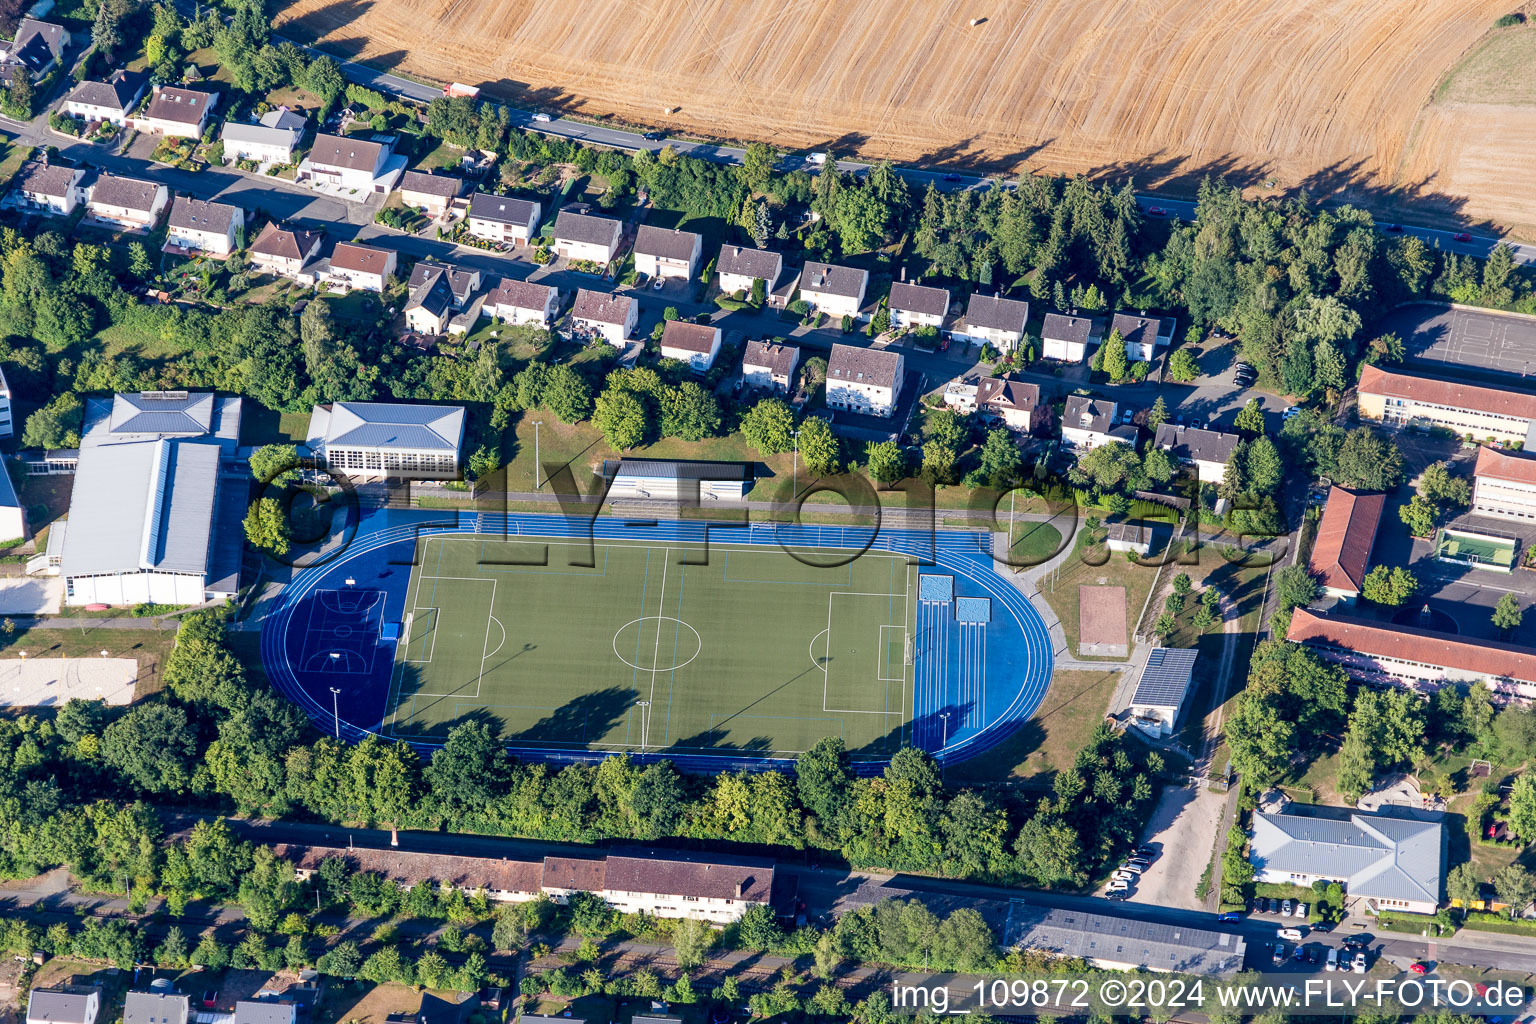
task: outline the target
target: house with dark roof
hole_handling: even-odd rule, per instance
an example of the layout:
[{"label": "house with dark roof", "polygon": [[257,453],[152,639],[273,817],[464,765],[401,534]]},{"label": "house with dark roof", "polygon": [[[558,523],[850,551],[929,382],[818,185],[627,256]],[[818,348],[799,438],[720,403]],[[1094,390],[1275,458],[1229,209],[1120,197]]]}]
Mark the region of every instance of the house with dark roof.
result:
[{"label": "house with dark roof", "polygon": [[747,342],[743,350],[741,377],[746,386],[787,393],[793,390],[796,370],[800,355],[800,349],[797,345],[767,340],[753,340]]},{"label": "house with dark roof", "polygon": [[905,375],[904,357],[897,351],[879,350],[844,344],[833,344],[828,363],[825,400],[827,407],[881,417],[891,417],[895,412]]},{"label": "house with dark roof", "polygon": [[1072,909],[1053,909],[1024,899],[1010,901],[1003,941],[1004,948],[1049,954],[1054,957],[1080,959],[1095,967],[1108,970],[1168,972],[1228,977],[1243,969],[1246,949],[1245,939],[1235,933]]},{"label": "house with dark roof", "polygon": [[119,69],[103,80],[87,80],[79,82],[69,94],[62,107],[63,114],[82,119],[87,122],[109,122],[121,126],[141,99],[150,79],[145,72],[130,72]]},{"label": "house with dark roof", "polygon": [[173,137],[200,138],[218,102],[218,94],[203,90],[171,86],[155,86],[150,102],[142,115],[133,119],[133,126],[140,130],[154,132]]},{"label": "house with dark roof", "polygon": [[1004,298],[1000,296],[974,293],[969,298],[963,321],[951,331],[954,336],[975,344],[990,344],[1001,353],[1011,352],[1021,343],[1029,316],[1030,305],[1027,301]]},{"label": "house with dark roof", "polygon": [[13,178],[5,200],[6,205],[24,212],[53,216],[67,216],[73,212],[82,195],[81,183],[84,173],[83,169],[41,161],[28,161],[18,171]]},{"label": "house with dark roof", "polygon": [[[755,484],[755,470],[751,463],[742,462],[622,458],[603,462],[600,474],[608,483],[607,497],[627,497],[674,501],[717,500],[742,500]],[[551,875],[546,869],[546,890]]]},{"label": "house with dark roof", "polygon": [[338,242],[324,266],[315,273],[316,279],[349,290],[354,289],[382,293],[396,272],[398,257],[395,250],[349,242]]},{"label": "house with dark roof", "polygon": [[225,479],[220,463],[232,458],[239,439],[242,399],[204,392],[154,391],[85,400],[84,428],[67,518],[51,527],[49,544],[60,543],[60,572],[65,582],[65,602],[71,605],[197,604],[238,593],[243,547],[242,521],[248,499],[246,484]]},{"label": "house with dark roof", "polygon": [[9,84],[17,73],[26,73],[31,79],[35,80],[49,73],[62,57],[71,40],[69,32],[61,25],[45,22],[25,16],[18,23],[14,38],[0,49],[0,76]]},{"label": "house with dark roof", "polygon": [[318,844],[276,844],[273,848],[276,855],[294,865],[296,878],[301,882],[311,879],[327,859],[338,859],[346,863],[352,871],[373,873],[405,889],[424,882],[436,887],[447,886],[469,894],[484,892],[489,899],[499,902],[524,902],[537,898],[541,891],[543,863],[539,860],[523,860],[418,852],[396,848],[380,849]]},{"label": "house with dark roof", "polygon": [[1131,361],[1150,362],[1156,358],[1158,348],[1169,346],[1176,326],[1176,320],[1171,317],[1148,316],[1144,313],[1134,314],[1116,312],[1110,324],[1111,333],[1118,332],[1123,340],[1127,358]]},{"label": "house with dark roof", "polygon": [[947,289],[904,282],[896,282],[891,285],[888,301],[888,308],[891,326],[899,330],[923,327],[941,328],[948,314],[949,304],[949,294]]},{"label": "house with dark roof", "polygon": [[1536,700],[1536,648],[1436,631],[1431,629],[1352,617],[1340,614],[1319,614],[1300,607],[1293,612],[1286,640],[1305,645],[1323,659],[1343,668],[1355,680],[1373,686],[1398,686],[1428,693],[1447,685],[1486,682],[1498,703]]},{"label": "house with dark roof", "polygon": [[1441,427],[1467,439],[1492,442],[1519,443],[1528,448],[1536,448],[1536,392],[1464,382],[1441,375],[1431,376],[1367,365],[1362,368],[1357,391],[1359,418],[1376,422],[1392,429]]},{"label": "house with dark roof", "polygon": [[466,333],[483,312],[484,295],[476,296],[482,280],[479,269],[447,264],[432,260],[421,260],[413,268],[408,283],[408,295],[404,311],[407,324],[411,330],[430,335]]},{"label": "house with dark roof", "polygon": [[798,280],[799,297],[816,310],[832,318],[847,316],[858,318],[863,305],[869,278],[868,270],[808,261],[804,266]]},{"label": "house with dark roof", "polygon": [[702,234],[650,225],[642,225],[638,230],[634,247],[635,271],[655,278],[689,280],[695,273],[702,251]]},{"label": "house with dark roof", "polygon": [[639,305],[636,299],[630,296],[584,288],[578,290],[571,314],[571,333],[578,339],[602,338],[616,347],[622,348],[638,323]]},{"label": "house with dark roof", "polygon": [[1309,570],[1319,581],[1324,594],[1352,604],[1361,592],[1386,499],[1386,494],[1362,492],[1335,486],[1330,489],[1308,563]]},{"label": "house with dark roof", "polygon": [[1249,856],[1257,882],[1285,884],[1308,888],[1317,881],[1336,882],[1345,888],[1346,898],[1371,913],[1384,911],[1434,914],[1440,905],[1447,854],[1447,836],[1443,821],[1404,816],[1350,812],[1346,817],[1319,807],[1315,813],[1258,813],[1253,816]]},{"label": "house with dark roof", "polygon": [[87,218],[98,224],[119,230],[145,232],[154,227],[168,206],[170,194],[165,185],[150,181],[120,176],[102,172],[88,189]]},{"label": "house with dark roof", "polygon": [[554,251],[562,258],[606,264],[617,255],[622,235],[623,223],[617,219],[578,213],[570,210],[563,210],[558,214],[553,230]]},{"label": "house with dark roof", "polygon": [[386,136],[365,139],[357,135],[318,134],[308,154],[297,169],[296,182],[314,185],[344,198],[365,199],[372,194],[387,194],[404,171],[404,160],[393,153],[394,137]]},{"label": "house with dark roof", "polygon": [[1174,732],[1191,689],[1193,669],[1198,655],[1197,649],[1159,647],[1152,650],[1139,678],[1131,699],[1129,724],[1155,739],[1160,739]]},{"label": "house with dark roof", "polygon": [[1536,520],[1536,457],[1506,452],[1483,446],[1478,452],[1473,472],[1474,484],[1471,510],[1474,514],[1514,520]]},{"label": "house with dark roof", "polygon": [[1116,402],[1090,396],[1072,395],[1066,399],[1061,424],[1062,439],[1065,446],[1085,452],[1104,444],[1116,441],[1134,444],[1137,435],[1133,426],[1118,426],[1118,407]]},{"label": "house with dark roof", "polygon": [[190,1001],[187,994],[170,991],[131,991],[125,995],[122,1014],[122,1024],[190,1024]]},{"label": "house with dark roof", "polygon": [[367,402],[338,402],[313,406],[305,445],[317,462],[333,473],[358,478],[447,479],[459,476],[459,454],[464,435],[465,411],[460,406]]},{"label": "house with dark roof", "polygon": [[1089,349],[1100,343],[1103,321],[1084,315],[1052,311],[1046,314],[1042,326],[1042,358],[1071,363],[1082,363]]},{"label": "house with dark roof", "polygon": [[702,324],[679,320],[667,321],[660,340],[660,356],[665,359],[676,359],[686,363],[694,373],[705,373],[711,368],[720,349],[722,333],[719,327],[709,324]]},{"label": "house with dark roof", "polygon": [[164,251],[180,254],[204,254],[220,259],[226,258],[234,251],[237,237],[245,223],[244,211],[239,206],[185,196],[177,196],[173,201],[167,223],[167,238]]},{"label": "house with dark roof", "polygon": [[402,201],[405,205],[419,209],[431,216],[437,217],[445,215],[464,189],[465,181],[458,177],[408,169],[402,175],[397,186]]},{"label": "house with dark roof", "polygon": [[538,227],[542,211],[539,203],[525,199],[477,191],[470,198],[466,227],[471,236],[495,243],[506,244],[525,244],[530,241]]},{"label": "house with dark roof", "polygon": [[498,279],[486,298],[484,310],[487,315],[502,322],[515,325],[526,324],[544,328],[552,322],[559,305],[559,292],[554,286],[507,277]]},{"label": "house with dark roof", "polygon": [[564,904],[577,892],[599,892],[602,888],[606,862],[601,858],[546,856],[543,862],[541,881],[541,891],[557,903]]},{"label": "house with dark roof", "polygon": [[1201,484],[1219,484],[1224,481],[1226,468],[1241,439],[1239,435],[1214,430],[1164,423],[1157,428],[1154,444],[1181,462],[1194,465]]},{"label": "house with dark roof", "polygon": [[1016,377],[1006,375],[998,377],[984,377],[978,381],[975,402],[976,410],[986,419],[999,421],[1012,430],[1028,434],[1034,427],[1037,414],[1041,407],[1039,386]]},{"label": "house with dark roof", "polygon": [[636,850],[607,855],[601,896],[622,913],[646,913],[659,918],[696,918],[723,925],[738,920],[750,907],[770,904],[775,866],[771,860],[714,855],[694,857],[686,854]]},{"label": "house with dark roof", "polygon": [[750,295],[755,281],[763,280],[765,293],[771,293],[782,272],[783,262],[781,253],[726,244],[721,247],[716,264],[721,292],[733,295],[740,293]]},{"label": "house with dark roof", "polygon": [[308,263],[318,255],[323,237],[319,232],[283,226],[272,220],[266,225],[247,249],[251,264],[258,271],[295,279]]},{"label": "house with dark roof", "polygon": [[63,985],[46,988],[34,988],[29,995],[25,1024],[95,1024],[101,1008],[101,988],[96,986]]}]

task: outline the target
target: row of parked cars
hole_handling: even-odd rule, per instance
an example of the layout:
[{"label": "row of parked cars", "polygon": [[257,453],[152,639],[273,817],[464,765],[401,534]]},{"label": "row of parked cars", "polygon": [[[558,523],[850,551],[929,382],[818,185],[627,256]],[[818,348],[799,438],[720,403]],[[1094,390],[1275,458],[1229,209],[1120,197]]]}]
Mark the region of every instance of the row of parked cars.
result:
[{"label": "row of parked cars", "polygon": [[1266,898],[1257,898],[1254,902],[1253,912],[1263,914],[1277,914],[1281,916],[1306,919],[1309,906],[1307,903],[1288,899],[1283,900]]},{"label": "row of parked cars", "polygon": [[[1300,942],[1301,934],[1296,928],[1283,928],[1278,930],[1279,941],[1274,944],[1272,960],[1275,965],[1281,965],[1290,960],[1295,962],[1316,965],[1322,962],[1325,970],[1366,974],[1370,965],[1370,957],[1367,950],[1370,940],[1364,936],[1350,936],[1345,938],[1341,947],[1324,947],[1318,944],[1307,944]],[[1296,941],[1293,951],[1284,940]]]},{"label": "row of parked cars", "polygon": [[1105,897],[1112,900],[1125,900],[1130,897],[1133,885],[1142,873],[1157,856],[1157,850],[1154,846],[1145,845],[1137,847],[1131,857],[1113,872],[1111,881],[1106,889]]}]

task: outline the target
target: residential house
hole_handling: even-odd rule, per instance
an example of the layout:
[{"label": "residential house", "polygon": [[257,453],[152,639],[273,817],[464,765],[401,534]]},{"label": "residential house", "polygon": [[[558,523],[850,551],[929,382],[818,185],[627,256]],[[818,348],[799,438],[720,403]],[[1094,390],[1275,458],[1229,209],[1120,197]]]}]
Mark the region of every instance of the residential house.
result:
[{"label": "residential house", "polygon": [[147,231],[154,227],[169,204],[169,193],[166,186],[154,182],[113,175],[103,171],[90,188],[87,203],[87,213],[90,220],[122,230]]},{"label": "residential house", "polygon": [[1474,514],[1507,519],[1536,519],[1536,457],[1508,453],[1482,446],[1478,452],[1473,472],[1474,484],[1471,510]]},{"label": "residential house", "polygon": [[450,479],[459,477],[459,454],[464,435],[465,411],[459,406],[365,402],[339,402],[313,406],[305,445],[314,459],[332,473],[358,478]]},{"label": "residential house", "polygon": [[17,73],[25,72],[33,81],[47,75],[58,63],[71,41],[71,36],[63,26],[38,20],[30,17],[23,17],[18,24],[14,38],[8,43],[0,44],[0,77],[9,83]]},{"label": "residential house", "polygon": [[1071,363],[1082,363],[1089,348],[1097,345],[1100,340],[1101,323],[1097,319],[1072,313],[1050,312],[1045,315],[1042,327],[1042,358]]},{"label": "residential house", "polygon": [[527,244],[537,230],[541,215],[541,206],[537,202],[477,191],[470,198],[466,227],[471,236],[487,241],[504,244]]},{"label": "residential house", "polygon": [[801,299],[820,312],[832,318],[847,316],[858,317],[863,304],[869,278],[868,270],[837,266],[815,262],[809,262],[804,265],[798,284]]},{"label": "residential house", "polygon": [[1363,492],[1334,486],[1330,490],[1308,563],[1310,571],[1319,581],[1324,594],[1352,604],[1361,592],[1386,499],[1386,494]]},{"label": "residential house", "polygon": [[1176,324],[1176,319],[1169,317],[1150,317],[1144,314],[1133,314],[1116,312],[1111,321],[1111,332],[1119,332],[1123,340],[1127,359],[1131,361],[1151,362],[1156,358],[1157,348],[1169,346]]},{"label": "residential house", "polygon": [[190,1000],[187,994],[166,990],[134,991],[125,994],[122,1016],[122,1024],[190,1024]]},{"label": "residential house", "polygon": [[555,287],[512,278],[501,278],[487,296],[484,308],[486,314],[500,321],[516,325],[527,324],[542,328],[548,327],[554,318],[559,304],[559,292]]},{"label": "residential house", "polygon": [[321,233],[300,229],[283,227],[273,220],[267,224],[247,249],[252,267],[262,272],[295,279],[308,263],[318,255],[322,239]]},{"label": "residential house", "polygon": [[394,883],[403,890],[425,882],[435,889],[445,885],[466,893],[484,892],[490,900],[509,903],[526,902],[537,898],[541,891],[543,865],[541,861],[416,852],[395,848],[381,850],[346,846],[287,844],[275,844],[273,849],[278,856],[294,865],[297,881],[309,881],[327,859],[341,859],[354,873],[369,872]]},{"label": "residential house", "polygon": [[1011,352],[1022,342],[1030,309],[1029,303],[1025,301],[973,293],[969,299],[963,322],[951,332],[954,336],[975,344],[989,344],[1001,353]]},{"label": "residential house", "polygon": [[755,483],[754,464],[745,462],[624,458],[604,461],[600,474],[607,483],[605,494],[608,498],[625,497],[675,501],[717,500],[738,501],[744,499]]},{"label": "residential house", "polygon": [[703,373],[711,368],[720,349],[722,332],[719,327],[680,320],[667,321],[660,340],[660,354],[663,359],[675,359],[685,362],[694,373]]},{"label": "residential house", "polygon": [[65,100],[62,109],[63,114],[82,119],[87,122],[107,122],[122,125],[141,99],[150,79],[145,72],[128,72],[120,69],[114,72],[103,81],[87,80],[79,82]]},{"label": "residential house", "polygon": [[80,183],[84,173],[82,169],[39,161],[29,161],[22,166],[13,178],[6,203],[22,211],[50,216],[67,216],[73,212],[81,195]]},{"label": "residential house", "polygon": [[1158,647],[1151,651],[1133,693],[1130,706],[1130,724],[1155,739],[1166,737],[1174,732],[1192,687],[1193,670],[1199,651],[1193,648],[1172,648]]},{"label": "residential house", "polygon": [[1443,820],[1424,820],[1416,817],[1350,812],[1336,815],[1320,808],[1314,814],[1260,813],[1253,815],[1249,856],[1257,882],[1297,886],[1306,890],[1319,881],[1340,883],[1351,901],[1364,901],[1366,910],[1434,914],[1440,905],[1447,853],[1447,835]]},{"label": "residential house", "polygon": [[1072,395],[1066,399],[1061,425],[1063,445],[1085,452],[1101,445],[1115,441],[1134,444],[1137,436],[1134,426],[1117,426],[1118,406],[1114,402],[1089,396]]},{"label": "residential house", "polygon": [[654,278],[690,280],[693,276],[702,252],[702,234],[647,225],[638,228],[634,249],[636,271]]},{"label": "residential house", "polygon": [[316,138],[307,157],[299,164],[297,180],[336,190],[345,194],[387,194],[402,169],[393,165],[404,162],[393,158],[392,139],[364,139],[355,135],[341,136],[321,133]]},{"label": "residential house", "polygon": [[571,896],[578,892],[601,892],[606,867],[604,859],[547,856],[544,860],[541,882],[541,891],[557,904],[566,904]]},{"label": "residential house", "polygon": [[1053,958],[1078,960],[1104,970],[1170,972],[1228,977],[1244,968],[1246,944],[1241,934],[1189,926],[1185,923],[1171,924],[1074,909],[1055,909],[1020,900],[1005,907],[1009,925],[1002,942],[1006,948],[1045,954]]},{"label": "residential house", "polygon": [[623,223],[617,219],[577,213],[563,209],[557,216],[553,234],[555,252],[561,257],[573,260],[582,260],[605,265],[617,255],[622,234]]},{"label": "residential house", "polygon": [[0,439],[8,438],[14,435],[14,420],[12,406],[12,394],[11,389],[2,369],[0,369]]},{"label": "residential house", "polygon": [[232,1024],[297,1024],[297,1003],[288,1000],[266,999],[237,1000],[235,1007]]},{"label": "residential house", "polygon": [[100,1011],[101,1001],[101,988],[94,986],[63,985],[47,988],[34,988],[29,995],[26,1016],[26,1024],[95,1024]]},{"label": "residential house", "polygon": [[769,860],[731,857],[720,855],[695,858],[685,854],[637,851],[607,855],[601,896],[622,914],[644,913],[659,918],[695,918],[722,925],[737,921],[750,907],[770,905],[775,864]]},{"label": "residential house", "polygon": [[1303,608],[1294,609],[1286,640],[1308,646],[1323,659],[1339,665],[1355,680],[1375,686],[1397,685],[1427,693],[1449,684],[1470,684],[1485,680],[1499,702],[1536,700],[1536,648],[1335,614],[1320,615]]},{"label": "residential house", "polygon": [[794,391],[796,370],[801,350],[797,345],[764,340],[753,340],[746,343],[742,359],[742,379],[747,386],[787,393]]},{"label": "residential house", "polygon": [[985,418],[999,421],[1012,430],[1027,434],[1033,429],[1037,412],[1040,408],[1040,387],[1011,376],[997,377],[985,377],[979,380],[974,401],[976,410]]},{"label": "residential house", "polygon": [[899,330],[926,327],[941,328],[949,310],[949,294],[947,289],[902,282],[891,284],[888,307],[891,326]]},{"label": "residential house", "polygon": [[185,605],[221,600],[238,593],[245,538],[241,526],[249,499],[246,482],[222,471],[223,462],[234,462],[242,409],[242,399],[203,392],[155,391],[85,399],[84,428],[67,518],[50,527],[49,546],[61,544],[59,572],[65,579],[65,602],[71,606],[156,604]]},{"label": "residential house", "polygon": [[464,181],[457,177],[411,170],[403,172],[398,185],[401,201],[407,206],[417,208],[434,218],[447,214],[453,202],[463,191]]},{"label": "residential house", "polygon": [[1219,484],[1224,481],[1226,468],[1241,439],[1239,435],[1214,430],[1164,423],[1157,428],[1154,442],[1157,447],[1168,452],[1178,461],[1195,465],[1200,484]]},{"label": "residential house", "polygon": [[772,292],[782,272],[783,261],[781,253],[726,244],[721,246],[716,265],[721,292],[733,295],[740,293],[750,296],[755,281],[763,280],[765,294]]},{"label": "residential house", "polygon": [[277,108],[262,115],[256,124],[227,121],[222,128],[224,161],[229,164],[243,159],[262,166],[284,166],[293,162],[294,153],[301,141],[307,125],[306,119],[301,115],[283,108]]},{"label": "residential house", "polygon": [[433,335],[464,333],[478,319],[483,308],[484,296],[474,296],[481,284],[480,270],[455,266],[424,259],[415,265],[408,281],[408,296],[405,306],[405,318],[410,329],[419,333]]},{"label": "residential house", "polygon": [[172,86],[155,86],[151,99],[143,115],[134,119],[134,124],[139,130],[159,133],[169,137],[201,138],[209,119],[218,103],[218,94],[201,90]]},{"label": "residential house", "polygon": [[889,418],[895,412],[905,376],[904,359],[899,352],[834,343],[829,357],[826,384],[826,405],[830,408]]},{"label": "residential house", "polygon": [[1359,418],[1391,428],[1416,427],[1420,428],[1441,427],[1468,438],[1536,447],[1536,433],[1531,429],[1536,420],[1536,393],[1505,387],[1495,387],[1365,365],[1362,369],[1357,391]]},{"label": "residential house", "polygon": [[172,204],[168,222],[166,252],[203,253],[220,259],[225,258],[235,250],[237,238],[245,223],[244,211],[239,206],[178,195]]},{"label": "residential house", "polygon": [[326,280],[353,289],[382,293],[397,270],[397,253],[393,250],[347,242],[338,242],[335,247],[329,260]]},{"label": "residential house", "polygon": [[600,336],[616,347],[622,347],[633,332],[638,321],[639,305],[633,297],[583,288],[578,290],[571,314],[571,326],[573,334],[580,338]]}]

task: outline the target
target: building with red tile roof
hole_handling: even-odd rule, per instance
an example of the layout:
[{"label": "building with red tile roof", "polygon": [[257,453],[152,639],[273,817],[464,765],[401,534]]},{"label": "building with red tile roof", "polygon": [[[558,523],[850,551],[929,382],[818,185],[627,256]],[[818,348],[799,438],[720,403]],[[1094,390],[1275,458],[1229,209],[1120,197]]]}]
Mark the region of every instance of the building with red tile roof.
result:
[{"label": "building with red tile roof", "polygon": [[1319,579],[1325,594],[1352,602],[1359,596],[1369,564],[1370,556],[1385,504],[1386,494],[1362,492],[1335,486],[1330,491],[1309,560],[1309,569]]}]

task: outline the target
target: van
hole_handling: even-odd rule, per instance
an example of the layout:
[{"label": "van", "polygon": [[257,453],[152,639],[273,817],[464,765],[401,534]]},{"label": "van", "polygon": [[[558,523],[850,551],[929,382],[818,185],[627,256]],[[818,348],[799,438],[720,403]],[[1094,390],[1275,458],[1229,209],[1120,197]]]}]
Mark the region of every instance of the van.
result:
[{"label": "van", "polygon": [[1279,939],[1299,942],[1302,938],[1302,934],[1299,929],[1287,927],[1278,929],[1276,934]]},{"label": "van", "polygon": [[1333,972],[1338,970],[1339,962],[1339,950],[1335,947],[1330,947],[1328,951],[1325,966],[1326,971]]}]

